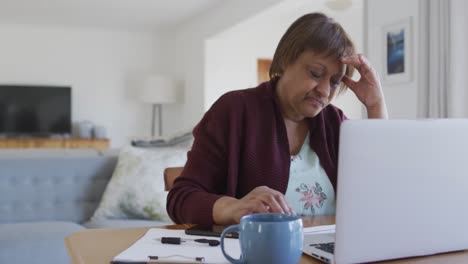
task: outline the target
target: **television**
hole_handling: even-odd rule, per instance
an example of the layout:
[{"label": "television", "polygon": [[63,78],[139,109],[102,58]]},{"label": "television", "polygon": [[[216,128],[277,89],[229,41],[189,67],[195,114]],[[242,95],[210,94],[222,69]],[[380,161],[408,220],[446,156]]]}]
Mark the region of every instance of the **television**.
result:
[{"label": "television", "polygon": [[0,85],[0,135],[4,137],[49,137],[57,135],[65,136],[71,134],[71,87],[65,86],[49,86],[27,85]]}]

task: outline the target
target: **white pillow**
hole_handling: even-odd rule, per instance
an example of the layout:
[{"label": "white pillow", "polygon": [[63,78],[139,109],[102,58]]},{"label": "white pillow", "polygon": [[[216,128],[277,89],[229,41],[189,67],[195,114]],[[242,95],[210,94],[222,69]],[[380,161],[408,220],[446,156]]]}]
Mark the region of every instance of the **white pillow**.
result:
[{"label": "white pillow", "polygon": [[163,172],[166,167],[180,167],[185,165],[187,155],[187,149],[174,147],[160,148],[138,148],[130,146],[126,146],[120,151],[116,168],[110,181],[107,186],[100,203],[92,218],[93,221],[108,219],[148,219],[160,221],[170,221],[166,211],[166,203],[167,193],[164,189],[164,181]]}]

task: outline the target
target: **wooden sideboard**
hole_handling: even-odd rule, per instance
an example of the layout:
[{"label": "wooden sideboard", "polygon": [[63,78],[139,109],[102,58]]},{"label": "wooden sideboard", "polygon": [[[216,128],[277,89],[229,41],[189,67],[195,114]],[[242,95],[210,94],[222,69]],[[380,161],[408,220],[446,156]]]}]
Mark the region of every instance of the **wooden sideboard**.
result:
[{"label": "wooden sideboard", "polygon": [[95,139],[73,138],[62,139],[46,138],[0,138],[0,148],[14,149],[21,148],[85,148],[92,148],[101,150],[109,148],[110,143],[108,139]]}]

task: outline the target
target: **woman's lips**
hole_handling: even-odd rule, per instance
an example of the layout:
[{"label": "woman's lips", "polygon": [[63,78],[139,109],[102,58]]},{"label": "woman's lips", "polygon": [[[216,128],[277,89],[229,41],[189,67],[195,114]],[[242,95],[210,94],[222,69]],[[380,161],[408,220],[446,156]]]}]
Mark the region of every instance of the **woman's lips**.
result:
[{"label": "woman's lips", "polygon": [[323,107],[324,107],[324,103],[319,99],[317,98],[309,97],[305,99],[310,103]]}]

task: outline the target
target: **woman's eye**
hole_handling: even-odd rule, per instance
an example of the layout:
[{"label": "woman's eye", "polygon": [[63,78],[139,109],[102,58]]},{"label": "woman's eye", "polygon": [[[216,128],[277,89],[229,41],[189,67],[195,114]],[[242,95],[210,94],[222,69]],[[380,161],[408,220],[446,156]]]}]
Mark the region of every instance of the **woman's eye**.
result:
[{"label": "woman's eye", "polygon": [[340,85],[340,81],[334,81],[333,83],[332,81],[332,85],[335,89],[336,88]]},{"label": "woman's eye", "polygon": [[315,78],[321,78],[321,75],[315,72],[311,71],[310,72],[311,76]]}]

